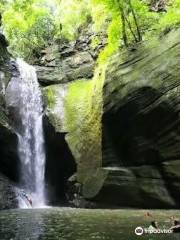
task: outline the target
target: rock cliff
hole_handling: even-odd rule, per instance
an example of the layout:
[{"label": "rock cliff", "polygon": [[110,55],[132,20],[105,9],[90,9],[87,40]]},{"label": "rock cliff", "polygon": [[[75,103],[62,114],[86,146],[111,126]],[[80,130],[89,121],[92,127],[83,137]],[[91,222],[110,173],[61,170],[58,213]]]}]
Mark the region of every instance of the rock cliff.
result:
[{"label": "rock cliff", "polygon": [[14,181],[18,181],[18,165],[17,142],[17,137],[14,131],[12,126],[13,126],[12,122],[9,117],[9,113],[8,113],[5,99],[6,91],[7,86],[11,78],[11,74],[13,70],[13,62],[10,61],[10,56],[6,49],[8,44],[4,36],[0,33],[0,196],[1,194],[0,201],[0,209],[11,208],[17,206],[16,198],[13,192],[13,187],[12,183],[8,178]]},{"label": "rock cliff", "polygon": [[106,199],[110,202],[120,206],[157,207],[179,207],[180,189],[180,134],[180,119],[179,115],[180,105],[180,54],[180,29],[177,29],[162,38],[146,42],[130,51],[122,52],[112,57],[107,68],[103,94],[104,109],[103,118],[103,166],[109,173],[108,177],[101,192],[101,200]]},{"label": "rock cliff", "polygon": [[[66,49],[65,59],[70,63],[75,60],[77,55],[79,60],[75,69],[79,67],[78,63],[88,64],[91,68],[88,75],[81,71],[80,79],[71,68],[73,78],[69,79],[55,74],[58,79],[51,85],[52,76],[45,71],[47,87],[43,88],[46,105],[46,113],[48,118],[57,131],[66,133],[66,140],[76,162],[77,167],[76,178],[80,185],[81,198],[93,201],[97,207],[109,206],[128,207],[179,207],[180,187],[179,183],[180,177],[179,173],[180,163],[179,158],[180,154],[179,119],[179,99],[180,71],[179,64],[180,60],[179,49],[180,30],[176,29],[161,38],[152,40],[133,47],[127,51],[120,52],[110,58],[104,76],[100,65],[95,71],[92,79],[94,63],[91,57],[78,52],[70,51],[70,45]],[[39,79],[43,86],[42,75],[39,71]],[[81,57],[86,57],[83,61]],[[62,60],[61,64],[66,60]]]},{"label": "rock cliff", "polygon": [[[62,201],[71,203],[73,206],[92,207],[180,208],[180,119],[179,115],[180,105],[180,29],[175,29],[164,36],[135,46],[128,50],[117,53],[110,58],[106,64],[97,64],[97,58],[100,51],[105,45],[106,41],[104,36],[99,36],[101,40],[96,46],[92,47],[93,34],[87,30],[75,42],[59,41],[41,51],[41,58],[37,60],[35,64],[44,99],[44,122],[47,160],[46,167],[46,179],[52,204],[58,204]],[[5,96],[6,88],[15,67],[6,49],[7,44],[3,37],[0,37],[0,49],[1,53],[0,64],[0,160],[1,172],[14,181],[18,181],[18,171],[17,138],[13,130],[13,120],[8,111],[5,102]],[[4,189],[11,184],[3,174],[0,180],[0,188]],[[0,209],[3,203],[0,199]],[[10,195],[4,194],[8,199]]]},{"label": "rock cliff", "polygon": [[[65,163],[70,170],[74,171],[76,178],[75,182],[79,182],[81,187],[91,185],[91,183],[98,180],[99,184],[98,188],[93,188],[85,187],[86,196],[93,196],[98,192],[102,185],[103,181],[104,171],[100,168],[102,159],[101,144],[101,126],[102,104],[102,90],[103,78],[99,76],[99,71],[95,69],[95,61],[99,51],[105,45],[105,39],[103,38],[96,47],[92,50],[91,43],[92,34],[85,31],[76,42],[70,42],[64,47],[63,43],[60,45],[61,51],[55,51],[53,61],[57,65],[52,67],[53,71],[49,73],[45,70],[43,74],[38,70],[38,77],[43,91],[45,106],[45,113],[48,121],[54,128],[57,135],[64,135],[68,148],[66,148],[65,152],[70,151],[72,154],[74,163],[76,166],[77,171],[72,166],[72,158],[64,158],[60,153],[57,158],[59,164],[59,171],[63,176],[66,171],[62,172],[60,169],[62,169]],[[49,54],[45,54],[40,62],[45,61],[43,66],[37,67],[37,69],[48,69],[46,60]],[[42,74],[46,75],[46,84],[42,78]],[[62,74],[56,74],[57,67]],[[67,73],[74,78],[67,79]],[[57,77],[57,81],[53,82],[51,80]],[[62,137],[61,140],[61,146],[63,146]],[[77,75],[77,71],[81,74]],[[67,177],[71,177],[70,173]],[[53,45],[49,48],[54,48]],[[84,71],[85,69],[89,71]]]}]

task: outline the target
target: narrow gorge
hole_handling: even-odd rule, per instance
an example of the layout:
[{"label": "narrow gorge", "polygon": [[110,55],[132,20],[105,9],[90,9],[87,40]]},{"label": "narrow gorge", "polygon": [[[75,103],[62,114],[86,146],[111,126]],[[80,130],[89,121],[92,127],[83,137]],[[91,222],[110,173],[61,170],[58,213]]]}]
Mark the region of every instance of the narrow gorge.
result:
[{"label": "narrow gorge", "polygon": [[136,239],[136,235],[147,234],[141,238],[150,240],[149,231],[167,231],[166,235],[158,234],[158,240],[164,239],[171,240],[178,239],[179,235],[173,234],[180,229],[180,67],[180,22],[179,18],[180,0],[167,1],[141,0],[116,1],[104,0],[70,0],[64,1],[34,0],[30,1],[18,0],[4,0],[0,5],[0,240],[51,240],[91,240],[98,239],[107,240]]},{"label": "narrow gorge", "polygon": [[[43,197],[43,177],[45,172],[47,191],[49,195],[49,201],[55,204],[71,204],[79,206],[95,207],[108,206],[131,206],[158,207],[165,206],[174,207],[179,206],[178,199],[178,169],[179,165],[178,154],[178,128],[174,129],[168,122],[178,125],[178,86],[179,70],[178,66],[179,28],[159,41],[149,42],[149,45],[139,47],[134,51],[124,52],[124,61],[118,61],[118,54],[111,59],[105,71],[105,81],[103,78],[104,74],[102,69],[97,69],[92,79],[95,64],[93,59],[89,53],[81,51],[81,46],[88,48],[88,42],[91,37],[88,32],[83,32],[82,38],[77,44],[65,43],[60,46],[60,53],[58,45],[53,45],[48,48],[42,58],[44,62],[40,66],[35,66],[43,95],[43,101],[41,105],[41,94],[38,89],[38,85],[36,81],[35,70],[19,60],[23,66],[18,67],[18,63],[11,62],[4,66],[5,71],[1,73],[4,79],[6,102],[6,109],[2,110],[4,125],[4,131],[12,135],[14,149],[8,151],[3,148],[5,144],[1,138],[1,154],[6,161],[2,165],[2,173],[19,183],[24,182],[24,187],[28,186],[30,191],[38,191],[38,184]],[[101,113],[102,115],[102,153],[101,150]],[[17,176],[16,169],[21,169],[21,176]],[[81,191],[78,201],[73,197]],[[161,122],[158,129],[154,128],[161,118]],[[151,144],[154,138],[158,140],[156,145]],[[43,141],[42,118],[44,131],[45,143]],[[146,128],[140,123],[146,119]],[[25,162],[21,163],[21,158],[27,159],[27,166]],[[9,84],[5,83],[6,79],[9,73]],[[119,198],[112,196],[120,192]],[[30,98],[30,105],[24,106]],[[63,75],[59,80],[57,73]],[[146,197],[152,201],[143,201]],[[69,76],[73,76],[71,80],[67,80]],[[77,72],[82,72],[78,78]],[[34,114],[29,116],[28,111]],[[152,94],[145,95],[148,91]],[[20,92],[23,91],[24,98]],[[44,164],[46,154],[46,165]],[[9,140],[7,144],[12,144]]]}]

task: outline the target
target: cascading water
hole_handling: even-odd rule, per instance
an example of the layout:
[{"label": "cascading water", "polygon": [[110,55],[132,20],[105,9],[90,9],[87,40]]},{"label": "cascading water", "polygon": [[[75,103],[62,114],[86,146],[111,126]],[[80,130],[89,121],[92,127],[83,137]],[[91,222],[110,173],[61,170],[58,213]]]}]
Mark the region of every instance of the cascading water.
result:
[{"label": "cascading water", "polygon": [[[33,207],[41,207],[45,205],[45,181],[44,177],[45,167],[45,155],[44,146],[43,125],[42,121],[43,113],[42,98],[41,93],[38,82],[35,68],[29,65],[22,60],[18,58],[16,62],[19,73],[18,76],[12,78],[9,87],[9,98],[11,102],[10,105],[16,109],[18,117],[18,124],[16,124],[18,139],[18,148],[19,156],[21,164],[20,169],[20,180],[21,186],[32,200]],[[19,204],[21,208],[28,207],[28,203],[21,198],[20,197]]]}]

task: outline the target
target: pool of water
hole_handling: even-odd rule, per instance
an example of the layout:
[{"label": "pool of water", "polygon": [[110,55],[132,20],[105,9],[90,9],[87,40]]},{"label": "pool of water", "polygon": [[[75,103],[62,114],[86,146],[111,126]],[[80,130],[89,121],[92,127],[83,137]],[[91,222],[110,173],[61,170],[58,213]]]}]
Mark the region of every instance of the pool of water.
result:
[{"label": "pool of water", "polygon": [[[159,240],[176,240],[180,239],[180,234],[171,233],[167,234],[143,234],[142,236],[138,236],[133,232],[137,226],[148,227],[150,224],[151,218],[146,216],[146,210],[131,210],[127,209],[119,210],[91,210],[83,209],[61,208],[49,208],[45,209],[23,209],[0,211],[0,240],[133,240],[138,239]],[[154,210],[150,211],[153,217],[151,217],[159,222],[159,227],[168,229],[171,225],[170,221],[170,217],[173,216],[180,219],[180,211],[170,210]]]}]

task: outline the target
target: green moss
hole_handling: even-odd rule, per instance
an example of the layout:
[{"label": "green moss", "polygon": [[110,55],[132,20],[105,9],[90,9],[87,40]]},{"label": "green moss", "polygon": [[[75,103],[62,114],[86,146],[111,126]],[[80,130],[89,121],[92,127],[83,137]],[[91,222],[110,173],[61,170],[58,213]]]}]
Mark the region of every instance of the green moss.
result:
[{"label": "green moss", "polygon": [[[102,166],[102,148],[101,144],[102,134],[101,124],[102,108],[102,90],[104,79],[102,68],[97,68],[93,80],[79,80],[69,84],[65,101],[65,124],[66,128],[69,133],[66,135],[66,139],[71,150],[76,160],[77,164],[77,180],[83,184],[89,186],[89,184],[85,184],[88,178],[88,183],[91,182],[91,178],[95,179],[93,174]],[[96,178],[101,178],[103,174],[96,173]],[[94,193],[100,189],[97,185],[97,189],[92,191]],[[86,186],[84,192],[86,192]]]},{"label": "green moss", "polygon": [[101,188],[106,177],[102,169],[102,128],[101,123],[103,106],[102,99],[102,92],[105,76],[105,71],[106,65],[102,63],[96,68],[93,79],[90,80],[84,79],[74,81],[67,84],[61,84],[55,85],[45,88],[45,95],[47,99],[47,114],[56,131],[63,132],[67,132],[66,140],[77,163],[77,181],[83,185],[83,195],[91,198],[97,194]]},{"label": "green moss", "polygon": [[166,161],[163,166],[163,168],[166,173],[166,176],[167,174],[169,178],[180,179],[180,169],[179,160],[175,160],[168,163]]},{"label": "green moss", "polygon": [[91,102],[90,100],[92,88],[92,83],[91,81],[83,80],[78,80],[80,81],[76,81],[71,84],[69,84],[67,97],[66,97],[65,101],[66,117],[66,121],[67,127],[70,132],[75,131],[78,125],[81,125],[87,116],[91,106]]},{"label": "green moss", "polygon": [[63,122],[64,115],[64,111],[63,107],[64,101],[64,95],[66,91],[66,86],[63,84],[56,84],[58,85],[54,85],[43,88],[43,96],[46,107],[46,115],[48,116],[49,120],[54,127],[57,132],[62,132],[67,130],[64,130],[64,120]]},{"label": "green moss", "polygon": [[98,47],[101,42],[100,38],[98,36],[94,36],[96,37],[92,38],[91,45],[90,45],[93,50],[94,50]]},{"label": "green moss", "polygon": [[55,92],[53,88],[52,87],[48,87],[47,90],[47,95],[48,105],[51,109],[55,104]]},{"label": "green moss", "polygon": [[86,198],[92,198],[97,195],[98,191],[99,192],[103,185],[106,178],[107,178],[108,172],[102,169],[103,168],[97,168],[93,173],[93,174],[86,178],[86,179],[83,185],[82,192],[83,196]]}]

